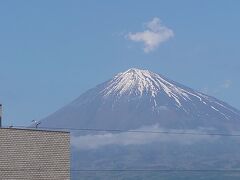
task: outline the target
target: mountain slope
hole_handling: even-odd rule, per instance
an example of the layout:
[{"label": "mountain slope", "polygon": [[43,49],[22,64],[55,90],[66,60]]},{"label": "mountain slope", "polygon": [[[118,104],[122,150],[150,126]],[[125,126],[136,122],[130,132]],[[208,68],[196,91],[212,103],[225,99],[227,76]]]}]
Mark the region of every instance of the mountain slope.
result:
[{"label": "mountain slope", "polygon": [[150,126],[158,123],[162,128],[181,129],[204,128],[221,130],[222,131],[232,131],[238,129],[240,125],[240,111],[221,101],[179,84],[151,71],[132,68],[122,73],[117,74],[114,78],[97,86],[83,94],[71,103],[43,120],[41,126],[45,127],[62,127],[97,128],[122,129],[135,129],[144,126]]}]

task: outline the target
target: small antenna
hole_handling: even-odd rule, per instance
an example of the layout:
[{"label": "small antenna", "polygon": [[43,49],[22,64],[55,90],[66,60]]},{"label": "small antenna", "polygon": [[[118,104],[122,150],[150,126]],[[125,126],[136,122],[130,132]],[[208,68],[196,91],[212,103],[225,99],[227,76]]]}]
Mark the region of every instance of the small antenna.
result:
[{"label": "small antenna", "polygon": [[0,129],[2,126],[2,104],[0,104]]},{"label": "small antenna", "polygon": [[38,127],[41,123],[40,121],[32,120],[33,124],[34,123],[36,130]]}]

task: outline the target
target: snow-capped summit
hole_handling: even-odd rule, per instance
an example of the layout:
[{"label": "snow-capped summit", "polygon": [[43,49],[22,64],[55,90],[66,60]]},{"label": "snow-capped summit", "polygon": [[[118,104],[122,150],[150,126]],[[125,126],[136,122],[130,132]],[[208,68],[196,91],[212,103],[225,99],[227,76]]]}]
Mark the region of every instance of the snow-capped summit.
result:
[{"label": "snow-capped summit", "polygon": [[127,129],[138,128],[147,125],[161,124],[163,128],[197,128],[201,127],[214,128],[224,130],[233,130],[240,126],[240,112],[231,106],[213,97],[204,94],[187,87],[168,79],[161,75],[150,71],[132,68],[124,72],[119,73],[108,81],[99,85],[83,94],[71,103],[43,120],[41,125],[44,126],[77,127],[116,128],[122,128]]},{"label": "snow-capped summit", "polygon": [[[176,83],[166,78],[159,74],[157,74],[147,70],[143,70],[132,68],[124,72],[118,74],[111,80],[107,82],[102,92],[104,97],[113,96],[117,97],[126,96],[131,99],[132,98],[128,96],[138,96],[149,95],[155,106],[157,105],[156,99],[159,99],[158,96],[167,96],[169,99],[167,104],[174,101],[176,106],[185,110],[189,108],[183,107],[186,102],[192,104],[192,102],[197,100],[205,105],[210,101],[213,103],[215,102],[215,99],[193,90],[176,84]],[[218,104],[224,106],[220,101]],[[214,106],[211,107],[217,110]]]},{"label": "snow-capped summit", "polygon": [[160,93],[166,93],[169,97],[174,99],[179,106],[181,106],[181,103],[179,102],[180,98],[186,99],[190,99],[186,91],[179,87],[178,87],[170,82],[160,75],[147,70],[142,70],[134,68],[132,68],[122,73],[117,74],[112,80],[108,82],[107,86],[103,91],[103,92],[105,96],[112,95],[128,95],[132,94],[141,96],[145,94],[151,95],[153,97],[157,96]]},{"label": "snow-capped summit", "polygon": [[135,93],[139,95],[141,95],[144,93],[151,93],[151,95],[155,96],[160,89],[161,89],[162,79],[159,75],[151,72],[147,70],[142,70],[134,68],[133,68],[121,73],[117,74],[108,84],[106,88],[104,90],[104,94],[106,95],[113,94],[118,93],[116,94],[122,95],[127,93],[132,94],[130,93]]}]

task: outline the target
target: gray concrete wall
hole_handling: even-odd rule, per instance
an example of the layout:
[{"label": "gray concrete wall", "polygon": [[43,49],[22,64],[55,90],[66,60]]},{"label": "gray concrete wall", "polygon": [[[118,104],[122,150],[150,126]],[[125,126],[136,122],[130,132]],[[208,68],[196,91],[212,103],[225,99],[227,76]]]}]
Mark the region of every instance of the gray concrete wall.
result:
[{"label": "gray concrete wall", "polygon": [[3,180],[11,179],[12,180],[18,179],[29,180],[66,180],[70,179],[70,134],[65,132],[48,131],[21,129],[14,129],[0,128],[0,179]]}]

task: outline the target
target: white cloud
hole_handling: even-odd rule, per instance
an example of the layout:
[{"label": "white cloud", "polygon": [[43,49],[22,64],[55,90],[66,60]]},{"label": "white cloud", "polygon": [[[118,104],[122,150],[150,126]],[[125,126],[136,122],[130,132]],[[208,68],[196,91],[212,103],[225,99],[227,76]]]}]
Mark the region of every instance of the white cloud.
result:
[{"label": "white cloud", "polygon": [[222,83],[222,88],[227,89],[231,87],[232,83],[232,81],[230,80],[225,80],[223,84]]},{"label": "white cloud", "polygon": [[218,86],[213,88],[212,86],[212,88],[206,87],[202,88],[200,91],[206,94],[209,94],[214,96],[215,95],[219,93],[223,92],[227,89],[231,88],[232,84],[233,86],[233,81],[228,79],[223,81],[219,84],[218,85]]},{"label": "white cloud", "polygon": [[165,26],[161,24],[161,22],[159,18],[155,17],[152,21],[148,22],[145,26],[146,30],[142,32],[131,33],[131,31],[127,36],[127,38],[133,41],[138,42],[143,42],[144,44],[144,49],[143,49],[145,53],[148,53],[154,50],[162,43],[166,41],[174,36],[174,31]]},{"label": "white cloud", "polygon": [[[197,135],[189,135],[189,134],[178,136],[180,135],[174,134],[170,134],[148,133],[126,132],[121,132],[123,133],[109,133],[93,135],[73,136],[71,138],[71,145],[76,148],[80,150],[96,149],[109,145],[119,145],[123,146],[132,145],[142,145],[151,143],[156,142],[169,142],[185,144],[192,144],[201,141],[207,141],[205,140],[212,141],[219,137],[213,137]],[[152,131],[155,132],[172,132],[168,130],[161,129],[158,125],[153,125],[155,126],[141,128],[136,130]],[[209,131],[209,129],[205,129],[199,128],[200,129],[191,130],[187,130],[183,131],[179,130],[171,131],[173,132],[178,133],[184,132],[191,133],[202,133],[206,131]]]},{"label": "white cloud", "polygon": [[208,94],[209,92],[209,88],[207,87],[205,87],[200,90],[200,91],[205,94]]}]

